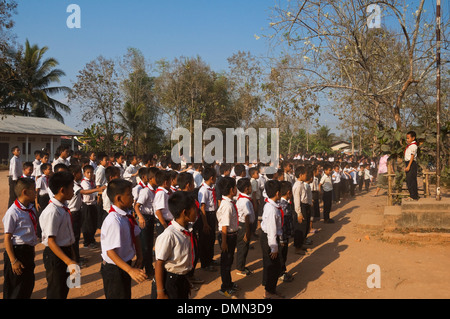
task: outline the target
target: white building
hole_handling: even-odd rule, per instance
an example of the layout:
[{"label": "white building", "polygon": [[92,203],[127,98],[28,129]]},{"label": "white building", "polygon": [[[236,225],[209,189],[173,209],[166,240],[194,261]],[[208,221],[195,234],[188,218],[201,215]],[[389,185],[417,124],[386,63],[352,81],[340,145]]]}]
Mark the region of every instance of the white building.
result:
[{"label": "white building", "polygon": [[34,152],[37,150],[48,149],[51,161],[54,159],[54,154],[58,146],[69,138],[71,139],[71,146],[73,150],[76,142],[75,137],[84,135],[83,134],[60,122],[54,119],[30,117],[7,115],[0,118],[0,162],[3,164],[8,164],[11,157],[12,157],[11,148],[17,145],[21,150],[21,158],[23,162],[34,160]]}]

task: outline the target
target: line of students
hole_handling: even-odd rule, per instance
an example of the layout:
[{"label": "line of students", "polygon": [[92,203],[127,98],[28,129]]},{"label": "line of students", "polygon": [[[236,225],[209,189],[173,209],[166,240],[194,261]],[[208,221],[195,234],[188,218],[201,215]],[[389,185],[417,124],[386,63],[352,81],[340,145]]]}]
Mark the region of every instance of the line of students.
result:
[{"label": "line of students", "polygon": [[[308,237],[312,224],[312,218],[320,218],[319,193],[323,193],[324,211],[324,223],[332,223],[330,216],[333,186],[330,165],[325,165],[322,177],[320,167],[298,166],[292,175],[293,164],[286,162],[276,174],[261,175],[259,166],[247,167],[243,164],[212,166],[196,166],[203,180],[200,185],[190,167],[178,172],[173,169],[139,166],[137,156],[130,156],[127,168],[122,167],[123,155],[115,154],[115,163],[109,163],[107,155],[91,156],[91,164],[84,160],[83,165],[69,165],[67,148],[62,148],[58,158],[51,166],[47,161],[39,166],[41,173],[36,182],[30,178],[20,178],[15,181],[14,192],[17,199],[11,206],[3,221],[11,225],[4,232],[15,244],[7,248],[9,260],[14,262],[4,264],[13,270],[4,274],[14,278],[18,272],[18,257],[14,254],[23,237],[14,229],[19,220],[11,217],[19,208],[28,209],[35,204],[34,217],[28,225],[28,233],[35,233],[45,246],[44,255],[47,283],[47,298],[68,298],[67,277],[76,275],[86,261],[80,256],[79,247],[82,232],[85,247],[96,248],[95,233],[100,228],[102,265],[101,270],[106,298],[131,298],[131,279],[140,282],[153,278],[153,298],[187,298],[195,283],[203,283],[193,275],[198,261],[204,271],[216,271],[217,262],[213,261],[216,230],[221,251],[220,268],[222,283],[219,293],[230,298],[240,288],[230,279],[235,250],[237,275],[248,276],[253,272],[245,265],[252,237],[258,238],[255,232],[259,216],[261,223],[260,243],[263,255],[263,282],[266,298],[279,298],[275,285],[280,277],[286,282],[294,280],[285,270],[289,240],[293,237],[296,254],[305,254],[305,246],[312,243]],[[26,287],[26,293],[5,294],[5,298],[30,297],[32,288]],[[27,246],[34,247],[38,241],[30,241]],[[155,253],[156,265],[153,259],[153,249]]]}]

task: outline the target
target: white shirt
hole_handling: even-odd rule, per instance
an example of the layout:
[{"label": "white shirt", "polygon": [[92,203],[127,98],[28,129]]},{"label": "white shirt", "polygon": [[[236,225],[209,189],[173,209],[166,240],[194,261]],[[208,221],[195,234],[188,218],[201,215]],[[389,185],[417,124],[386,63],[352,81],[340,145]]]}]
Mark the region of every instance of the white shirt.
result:
[{"label": "white shirt", "polygon": [[190,232],[179,224],[174,220],[157,238],[155,244],[155,256],[156,260],[165,261],[164,266],[167,272],[183,275],[187,274],[192,268],[192,261],[193,257],[192,252],[192,247],[190,237],[183,232]]},{"label": "white shirt", "polygon": [[142,189],[146,187],[146,186],[141,180],[132,190],[132,194],[134,201],[137,201],[139,194]]},{"label": "white shirt", "polygon": [[115,264],[107,255],[107,251],[111,250],[115,250],[119,257],[126,262],[132,260],[136,253],[133,241],[131,236],[137,237],[141,231],[138,225],[133,226],[133,235],[131,232],[130,222],[127,216],[127,212],[126,212],[114,205],[112,205],[113,211],[110,212],[103,222],[101,229],[101,241],[102,253],[101,255],[104,261],[110,264]]},{"label": "white shirt", "polygon": [[218,228],[220,232],[224,226],[228,227],[227,233],[235,233],[238,229],[238,213],[235,208],[233,200],[226,196],[222,196],[222,200],[220,206],[217,211],[216,215],[218,222]]},{"label": "white shirt", "polygon": [[205,211],[207,212],[212,211],[216,211],[217,207],[217,203],[214,199],[213,192],[215,192],[214,188],[209,186],[204,183],[202,183],[198,193],[198,201],[200,205],[205,204]]},{"label": "white shirt", "polygon": [[46,246],[48,246],[48,238],[54,235],[56,244],[61,247],[66,247],[72,245],[75,241],[70,213],[65,210],[63,204],[54,198],[50,202],[41,214],[39,221],[42,231],[42,243]]},{"label": "white shirt", "polygon": [[194,170],[193,175],[195,186],[195,188],[197,188],[201,186],[203,182],[203,178],[200,172],[196,171],[195,172]]},{"label": "white shirt", "polygon": [[271,253],[275,253],[278,252],[278,248],[277,237],[282,235],[282,225],[281,214],[279,205],[272,200],[267,198],[267,202],[264,206],[261,224],[261,230],[267,234],[268,244],[271,250]]},{"label": "white shirt", "polygon": [[33,170],[32,175],[35,179],[35,180],[41,175],[40,173],[40,169],[41,161],[36,159],[33,162]]},{"label": "white shirt", "polygon": [[238,197],[237,203],[236,201],[236,206],[238,210],[239,219],[239,223],[245,223],[245,220],[246,216],[249,216],[249,222],[252,223],[255,221],[255,215],[254,211],[253,204],[250,197],[248,195],[244,194],[240,193],[242,194]]},{"label": "white shirt", "polygon": [[415,161],[417,156],[417,152],[418,148],[416,143],[414,142],[410,144],[409,144],[406,149],[404,156],[404,160],[406,161],[410,161],[412,155],[414,155],[414,161]]},{"label": "white shirt", "polygon": [[[82,201],[87,205],[94,205],[96,202],[96,194],[98,193],[93,193],[91,194],[86,194],[82,195]],[[83,189],[84,190],[89,190],[94,189],[95,185],[93,184],[95,183],[85,178],[81,181],[81,186]]]},{"label": "white shirt", "polygon": [[137,182],[136,181],[136,176],[131,176],[134,174],[138,171],[138,167],[133,165],[129,165],[125,170],[123,174],[123,177],[124,179],[129,181],[132,182],[133,186],[135,186]]},{"label": "white shirt", "polygon": [[97,167],[97,165],[94,161],[90,160],[89,165],[93,167],[94,173],[96,171]]},{"label": "white shirt", "polygon": [[125,171],[124,167],[120,164],[116,162],[115,164],[114,162],[114,166],[119,168],[120,172],[120,175],[122,179],[123,177],[124,171]]},{"label": "white shirt", "polygon": [[52,169],[54,172],[54,167],[58,164],[65,164],[66,166],[70,166],[70,162],[66,159],[64,159],[60,157],[52,163]]},{"label": "white shirt", "polygon": [[301,205],[303,193],[304,193],[303,182],[299,180],[297,180],[294,184],[292,189],[294,205],[295,212],[299,215],[301,215]]},{"label": "white shirt", "polygon": [[107,180],[105,174],[105,167],[101,165],[99,165],[95,171],[95,184],[98,186],[103,186],[107,184]]},{"label": "white shirt", "polygon": [[332,191],[333,189],[331,177],[325,174],[323,174],[322,179],[321,177],[320,183],[322,186],[323,191]]},{"label": "white shirt", "polygon": [[155,191],[152,189],[150,185],[148,185],[148,186],[141,189],[137,198],[136,202],[140,204],[140,210],[143,215],[152,215],[154,214],[153,207],[153,203],[155,195]]},{"label": "white shirt", "polygon": [[76,181],[74,181],[74,195],[71,200],[68,201],[68,207],[70,210],[72,212],[81,210],[82,202],[82,196],[80,192],[82,189],[81,184]]},{"label": "white shirt", "polygon": [[[32,220],[29,213],[23,209],[26,207],[18,201],[19,207],[17,207],[15,203],[12,204],[3,217],[4,233],[8,233],[12,235],[11,239],[13,245],[26,245],[35,246],[38,242],[38,241]],[[34,210],[34,218],[37,223],[37,215],[33,205],[31,204],[26,208]]]},{"label": "white shirt", "polygon": [[39,193],[38,195],[42,196],[48,194],[49,192],[49,177],[44,175],[42,175],[37,179],[36,184],[36,189],[39,189]]},{"label": "white shirt", "polygon": [[333,171],[332,178],[332,182],[335,183],[340,183],[341,179],[341,175],[340,172]]},{"label": "white shirt", "polygon": [[22,174],[22,160],[18,157],[14,155],[11,159],[10,161],[9,172],[9,176],[15,181],[19,179]]},{"label": "white shirt", "polygon": [[[158,187],[155,193],[154,199],[153,202],[153,209],[156,214],[156,210],[161,210],[164,220],[169,221],[173,220],[173,216],[168,207],[168,199],[169,197],[168,190],[162,187]],[[159,219],[157,215],[155,214],[157,218]]]}]

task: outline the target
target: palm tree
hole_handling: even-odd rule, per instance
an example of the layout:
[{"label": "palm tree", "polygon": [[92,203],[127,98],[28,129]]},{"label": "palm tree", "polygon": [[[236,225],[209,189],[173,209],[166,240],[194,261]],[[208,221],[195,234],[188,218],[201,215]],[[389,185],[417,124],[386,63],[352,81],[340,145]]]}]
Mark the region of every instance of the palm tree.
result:
[{"label": "palm tree", "polygon": [[127,101],[124,106],[122,111],[118,113],[121,120],[124,133],[128,133],[132,139],[133,151],[136,154],[138,147],[138,138],[139,140],[138,131],[141,123],[140,122],[143,115],[146,109],[143,103],[137,105],[128,101]]},{"label": "palm tree", "polygon": [[52,95],[71,92],[70,88],[63,86],[50,86],[55,82],[60,83],[60,78],[66,75],[62,70],[56,68],[59,64],[55,58],[48,58],[44,60],[43,56],[48,50],[47,46],[40,48],[36,45],[31,46],[28,39],[25,44],[25,50],[12,50],[7,53],[12,64],[8,67],[13,70],[16,76],[13,81],[12,90],[7,97],[2,96],[0,107],[8,113],[16,113],[40,117],[52,117],[59,121],[64,122],[63,116],[60,114],[60,110],[70,114],[70,107],[51,97]]},{"label": "palm tree", "polygon": [[316,131],[315,135],[313,137],[313,146],[312,151],[315,152],[327,152],[331,151],[331,145],[336,137],[334,133],[330,133],[330,128],[327,126],[320,126]]}]

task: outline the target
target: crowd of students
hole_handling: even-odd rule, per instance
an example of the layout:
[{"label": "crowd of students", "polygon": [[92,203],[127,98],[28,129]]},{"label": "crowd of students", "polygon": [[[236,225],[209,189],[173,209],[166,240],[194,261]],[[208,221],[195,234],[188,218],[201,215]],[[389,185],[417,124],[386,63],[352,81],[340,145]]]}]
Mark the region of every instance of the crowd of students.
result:
[{"label": "crowd of students", "polygon": [[[366,192],[376,175],[376,162],[369,158],[342,155],[334,158],[311,155],[283,159],[275,174],[263,174],[265,166],[258,163],[175,164],[169,158],[141,157],[135,155],[71,152],[67,146],[60,146],[53,162],[49,164],[49,153],[35,151],[35,162],[22,164],[20,160],[20,148],[13,148],[9,174],[10,192],[9,208],[4,217],[5,247],[4,298],[30,298],[34,287],[34,247],[40,242],[45,246],[43,257],[46,274],[48,299],[64,299],[69,295],[68,278],[78,275],[88,261],[80,255],[80,243],[89,249],[101,248],[101,268],[105,297],[109,299],[131,298],[131,281],[152,280],[152,298],[189,298],[191,290],[204,282],[195,272],[198,264],[201,270],[215,272],[220,268],[221,284],[219,294],[231,298],[239,289],[231,275],[235,258],[237,274],[241,276],[255,276],[246,264],[251,241],[260,241],[263,262],[262,283],[265,289],[264,298],[283,298],[276,290],[278,279],[289,283],[294,279],[287,271],[286,263],[290,241],[293,241],[294,254],[305,255],[315,232],[314,225],[321,220],[327,224],[335,223],[330,215],[333,204],[354,196],[365,187]],[[221,252],[219,261],[213,259],[216,239]],[[94,237],[100,228],[100,243]]]}]

